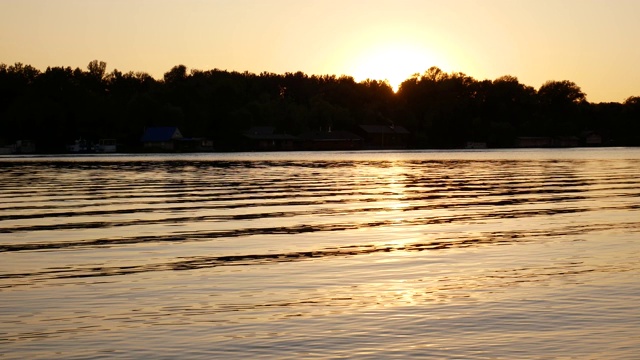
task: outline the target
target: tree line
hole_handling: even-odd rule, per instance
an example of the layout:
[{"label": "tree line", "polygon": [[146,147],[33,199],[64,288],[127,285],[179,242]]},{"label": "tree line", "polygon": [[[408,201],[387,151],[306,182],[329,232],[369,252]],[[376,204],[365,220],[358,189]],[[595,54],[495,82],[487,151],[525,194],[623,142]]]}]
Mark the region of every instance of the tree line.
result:
[{"label": "tree line", "polygon": [[460,72],[448,73],[433,67],[404,81],[396,94],[387,82],[375,80],[357,82],[350,76],[308,75],[301,72],[279,74],[187,69],[184,65],[174,66],[159,80],[143,72],[106,71],[107,63],[95,60],[89,63],[86,70],[68,67],[49,67],[44,71],[19,63],[12,65],[0,64],[0,145],[23,139],[34,140],[40,151],[56,152],[77,138],[93,139],[112,138],[132,150],[137,149],[144,128],[155,126],[177,126],[185,136],[210,138],[217,150],[237,150],[237,136],[254,126],[274,126],[279,132],[296,135],[304,132],[333,129],[350,131],[359,125],[402,125],[412,133],[409,146],[413,148],[454,148],[463,146],[468,141],[483,142],[492,147],[512,147],[518,137],[580,137],[587,133],[598,133],[607,145],[640,146],[640,97],[632,96],[622,103],[590,103],[578,85],[570,81],[548,81],[538,89],[522,84],[513,76],[505,76],[492,80],[479,80]]}]

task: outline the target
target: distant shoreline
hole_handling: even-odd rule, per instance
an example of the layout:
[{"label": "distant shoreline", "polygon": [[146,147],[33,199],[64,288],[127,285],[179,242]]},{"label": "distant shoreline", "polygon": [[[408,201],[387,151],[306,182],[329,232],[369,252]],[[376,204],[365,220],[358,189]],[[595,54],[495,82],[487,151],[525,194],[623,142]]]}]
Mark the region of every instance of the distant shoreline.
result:
[{"label": "distant shoreline", "polygon": [[305,75],[301,72],[282,74],[191,70],[180,64],[174,67],[159,81],[145,73],[106,72],[106,63],[95,60],[84,70],[67,67],[52,67],[42,72],[28,65],[0,65],[0,153],[130,152],[265,151],[386,149],[533,148],[556,148],[586,146],[640,146],[640,97],[630,97],[623,103],[589,103],[578,85],[568,80],[547,82],[538,89],[522,84],[513,75],[480,81],[462,73],[448,73],[433,67],[404,81],[396,94],[387,82],[372,80],[357,82],[351,77]]}]

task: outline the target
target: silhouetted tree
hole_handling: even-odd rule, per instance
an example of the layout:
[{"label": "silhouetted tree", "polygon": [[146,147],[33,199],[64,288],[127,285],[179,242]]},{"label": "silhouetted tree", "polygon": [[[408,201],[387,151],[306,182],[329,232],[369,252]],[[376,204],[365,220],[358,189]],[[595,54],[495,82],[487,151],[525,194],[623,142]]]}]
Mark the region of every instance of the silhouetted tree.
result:
[{"label": "silhouetted tree", "polygon": [[96,79],[101,80],[102,80],[106,73],[106,69],[107,65],[105,61],[92,60],[88,65],[88,71],[90,75]]},{"label": "silhouetted tree", "polygon": [[565,108],[572,105],[578,104],[586,100],[586,96],[575,83],[567,80],[562,81],[548,81],[543,84],[538,91],[539,98],[542,105],[557,108]]},{"label": "silhouetted tree", "polygon": [[187,77],[187,70],[186,66],[182,65],[178,65],[173,67],[170,71],[164,74],[164,79],[165,83],[170,84],[185,80]]},{"label": "silhouetted tree", "polygon": [[544,122],[543,128],[545,133],[553,135],[572,135],[579,131],[581,126],[579,112],[582,108],[579,106],[586,103],[586,96],[576,84],[567,80],[562,81],[548,81],[543,84],[538,91],[538,97]]},{"label": "silhouetted tree", "polygon": [[178,125],[186,135],[213,138],[219,149],[238,150],[238,137],[252,126],[274,126],[282,133],[297,134],[321,129],[354,130],[364,124],[403,125],[412,133],[412,147],[459,147],[469,140],[488,142],[492,146],[512,146],[518,136],[575,136],[595,132],[604,136],[607,144],[640,146],[640,97],[630,97],[623,103],[588,104],[585,95],[575,83],[568,81],[547,81],[538,91],[519,82],[516,77],[508,75],[492,80],[479,81],[463,73],[448,73],[436,67],[410,77],[401,84],[397,94],[385,81],[367,80],[358,83],[350,76],[308,75],[301,72],[280,74],[268,73],[230,72],[217,69],[188,71],[185,65],[173,66],[160,81],[143,72],[122,73],[116,69],[107,74],[105,62],[94,60],[89,63],[86,71],[64,67],[51,67],[42,72],[26,64],[0,65],[0,141],[5,143],[21,139],[33,139],[46,151],[61,151],[64,144],[79,138],[115,138],[135,149],[145,126]]}]

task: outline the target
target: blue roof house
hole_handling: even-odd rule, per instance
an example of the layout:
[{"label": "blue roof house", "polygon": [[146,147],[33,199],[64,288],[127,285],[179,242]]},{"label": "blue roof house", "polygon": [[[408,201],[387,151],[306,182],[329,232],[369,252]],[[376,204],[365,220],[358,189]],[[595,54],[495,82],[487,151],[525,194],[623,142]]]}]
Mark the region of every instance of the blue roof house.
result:
[{"label": "blue roof house", "polygon": [[150,127],[145,129],[144,133],[141,140],[145,149],[152,150],[152,149],[168,151],[172,151],[176,149],[176,142],[184,138],[177,127]]}]

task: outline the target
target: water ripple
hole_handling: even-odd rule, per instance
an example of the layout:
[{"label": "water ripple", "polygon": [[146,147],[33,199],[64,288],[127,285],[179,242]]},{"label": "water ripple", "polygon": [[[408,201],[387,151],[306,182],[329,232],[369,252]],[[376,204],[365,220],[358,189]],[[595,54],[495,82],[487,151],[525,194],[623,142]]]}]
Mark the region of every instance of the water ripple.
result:
[{"label": "water ripple", "polygon": [[633,358],[640,350],[637,334],[640,329],[635,305],[640,297],[640,152],[636,149],[569,149],[565,150],[368,152],[175,155],[126,155],[95,157],[0,157],[0,335],[0,357],[9,358],[253,357],[276,358]]}]

